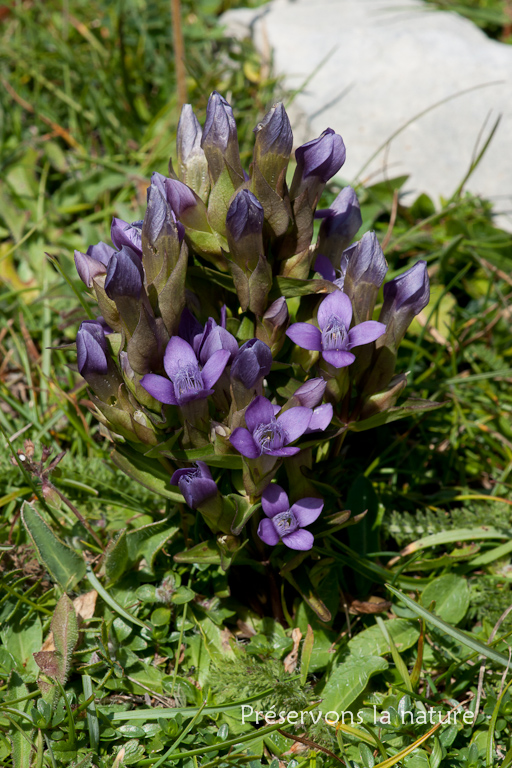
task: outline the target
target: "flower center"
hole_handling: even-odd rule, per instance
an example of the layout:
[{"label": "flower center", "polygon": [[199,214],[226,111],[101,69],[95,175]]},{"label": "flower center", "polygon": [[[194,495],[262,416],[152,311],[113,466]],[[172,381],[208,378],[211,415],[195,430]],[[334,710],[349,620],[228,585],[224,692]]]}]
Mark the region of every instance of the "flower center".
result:
[{"label": "flower center", "polygon": [[175,394],[178,402],[186,402],[191,399],[204,390],[202,376],[198,366],[191,366],[189,365],[179,370],[173,379]]},{"label": "flower center", "polygon": [[282,448],[286,442],[288,437],[285,429],[274,419],[272,422],[258,425],[253,433],[253,437],[258,446],[260,447],[261,453],[267,453],[271,450]]},{"label": "flower center", "polygon": [[276,515],[271,519],[278,533],[281,538],[286,535],[295,532],[300,526],[295,516],[289,509]]},{"label": "flower center", "polygon": [[333,350],[344,351],[348,334],[344,324],[337,316],[331,316],[325,326],[322,332],[322,346],[323,350]]}]

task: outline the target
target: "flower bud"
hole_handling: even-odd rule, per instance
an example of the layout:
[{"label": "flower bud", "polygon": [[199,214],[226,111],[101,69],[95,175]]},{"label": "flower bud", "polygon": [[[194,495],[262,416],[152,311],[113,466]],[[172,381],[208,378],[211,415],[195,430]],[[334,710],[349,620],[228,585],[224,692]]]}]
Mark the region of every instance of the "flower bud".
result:
[{"label": "flower bud", "polygon": [[171,476],[171,485],[177,485],[187,504],[191,509],[196,510],[208,499],[217,494],[217,485],[213,480],[208,466],[203,461],[197,461],[195,467],[179,469]]},{"label": "flower bud", "polygon": [[320,137],[306,143],[297,149],[295,153],[297,164],[290,191],[290,196],[293,201],[307,189],[310,205],[314,207],[327,181],[337,173],[345,162],[346,156],[345,146],[341,137],[329,128],[322,133]]},{"label": "flower bud", "polygon": [[272,363],[272,355],[268,346],[258,339],[251,339],[243,344],[235,358],[231,367],[231,378],[241,382],[246,389],[251,389],[257,385],[261,380],[269,374]]},{"label": "flower bud", "polygon": [[273,106],[254,130],[256,136],[254,150],[254,161],[265,180],[272,189],[282,196],[284,184],[284,172],[287,167],[293,143],[293,137],[290,123],[285,108],[281,102]]},{"label": "flower bud", "polygon": [[329,209],[317,211],[314,218],[323,218],[319,233],[319,251],[331,260],[335,268],[339,268],[342,253],[352,241],[362,224],[362,220],[358,198],[352,187],[347,186],[339,194]]},{"label": "flower bud", "polygon": [[141,241],[142,221],[137,221],[130,224],[120,219],[114,218],[111,227],[111,239],[117,249],[121,249],[125,245],[129,247],[142,259],[142,248]]},{"label": "flower bud", "polygon": [[77,354],[77,366],[80,373],[100,399],[107,402],[110,397],[115,396],[122,380],[113,362],[110,357],[103,329],[100,324],[94,321],[83,321],[76,336]]},{"label": "flower bud", "polygon": [[285,340],[285,332],[289,322],[289,314],[286,300],[283,296],[274,301],[266,311],[257,326],[257,337],[263,341],[270,347],[273,358],[280,352]]},{"label": "flower bud", "polygon": [[210,185],[208,173],[208,165],[205,154],[201,146],[202,130],[190,104],[184,104],[182,109],[177,131],[177,149],[178,175],[180,180],[192,188],[201,199],[206,200]]},{"label": "flower bud", "polygon": [[189,229],[210,233],[211,229],[208,222],[206,205],[203,202],[186,184],[174,179],[166,179],[165,185],[167,198],[172,210],[176,217],[183,225]]},{"label": "flower bud", "polygon": [[148,284],[154,284],[158,293],[162,290],[178,260],[185,227],[178,222],[167,200],[166,178],[160,174],[154,173],[151,178],[151,184],[148,190],[147,208],[142,227],[142,235],[143,261]]},{"label": "flower bud", "polygon": [[382,249],[374,232],[366,232],[360,240],[348,249],[344,251],[341,262],[341,269],[344,276],[343,290],[351,300],[354,313],[354,320],[356,324],[372,319],[373,311],[379,290],[385,277],[388,267]]},{"label": "flower bud", "polygon": [[[231,176],[235,176],[238,181],[243,180],[243,173],[240,160],[236,125],[232,110],[229,104],[218,92],[214,91],[209,98],[201,143],[202,148],[206,156],[212,183],[216,183],[227,166]],[[235,179],[231,178],[234,184]]]},{"label": "flower bud", "polygon": [[297,400],[297,404],[306,407],[313,409],[321,402],[327,385],[327,383],[323,378],[319,377],[317,378],[310,379],[303,384],[294,392],[293,397]]},{"label": "flower bud", "polygon": [[426,261],[420,260],[410,269],[386,283],[384,287],[384,298],[379,320],[387,325],[387,330],[377,346],[388,346],[392,343],[397,347],[414,317],[418,314],[428,305],[430,297],[429,281]]},{"label": "flower bud", "polygon": [[238,343],[233,335],[224,328],[216,323],[213,318],[209,318],[200,337],[194,340],[194,350],[197,351],[199,360],[201,365],[205,365],[212,355],[217,351],[222,349],[227,350],[230,354],[227,364],[229,365],[237,354],[239,350]]},{"label": "flower bud", "polygon": [[247,189],[242,189],[235,197],[229,207],[226,218],[226,229],[231,258],[244,272],[247,276],[256,268],[259,258],[263,253],[263,241],[262,234],[264,218],[263,209],[256,197]]},{"label": "flower bud", "polygon": [[110,260],[115,252],[114,248],[102,242],[94,246],[89,246],[85,254],[75,249],[74,255],[75,265],[80,278],[88,288],[92,288],[94,278],[106,274],[107,268]]},{"label": "flower bud", "polygon": [[130,297],[138,300],[142,291],[143,281],[143,272],[141,263],[135,252],[129,246],[124,246],[120,251],[114,254],[109,263],[105,283],[105,291],[108,297],[115,301],[118,297]]}]

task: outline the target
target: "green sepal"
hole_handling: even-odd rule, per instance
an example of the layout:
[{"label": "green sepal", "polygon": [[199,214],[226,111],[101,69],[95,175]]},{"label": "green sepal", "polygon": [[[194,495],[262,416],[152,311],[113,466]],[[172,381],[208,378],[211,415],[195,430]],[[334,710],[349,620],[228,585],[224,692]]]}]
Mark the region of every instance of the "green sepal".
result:
[{"label": "green sepal", "polygon": [[443,407],[446,403],[434,402],[427,400],[410,400],[405,401],[403,405],[391,408],[387,411],[375,415],[362,421],[352,422],[345,427],[352,431],[361,432],[414,415],[419,415]]}]

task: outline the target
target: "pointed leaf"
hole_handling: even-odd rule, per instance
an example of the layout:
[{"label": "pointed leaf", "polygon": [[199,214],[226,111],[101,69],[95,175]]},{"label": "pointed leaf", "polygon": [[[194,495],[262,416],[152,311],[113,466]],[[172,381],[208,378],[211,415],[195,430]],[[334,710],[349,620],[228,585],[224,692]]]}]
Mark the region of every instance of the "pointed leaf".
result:
[{"label": "pointed leaf", "polygon": [[403,405],[393,407],[384,412],[378,413],[371,417],[362,421],[349,423],[346,427],[352,431],[361,432],[414,415],[419,415],[439,408],[445,405],[445,403],[432,402],[427,400],[408,400]]},{"label": "pointed leaf", "polygon": [[68,677],[72,653],[78,641],[78,625],[77,618],[73,604],[67,595],[63,595],[59,600],[56,606],[51,624],[56,652],[59,658],[59,672],[56,677],[63,686]]},{"label": "pointed leaf", "polygon": [[104,564],[105,570],[105,574],[110,585],[119,579],[130,564],[128,553],[126,529],[122,529],[114,539],[109,544],[106,551]]},{"label": "pointed leaf", "polygon": [[81,579],[85,576],[86,566],[83,556],[57,538],[53,532],[31,504],[24,502],[21,515],[23,523],[36,549],[39,559],[51,575],[65,591],[73,590]]}]

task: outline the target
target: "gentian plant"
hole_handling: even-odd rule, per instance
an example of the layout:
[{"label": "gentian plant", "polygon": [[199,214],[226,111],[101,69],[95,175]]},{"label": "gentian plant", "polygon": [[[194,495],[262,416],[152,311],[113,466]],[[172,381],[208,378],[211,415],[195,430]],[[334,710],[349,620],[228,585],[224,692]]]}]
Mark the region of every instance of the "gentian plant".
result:
[{"label": "gentian plant", "polygon": [[113,219],[111,244],[100,243],[74,255],[78,274],[98,306],[98,321],[84,320],[77,335],[78,370],[92,389],[91,407],[113,442],[113,461],[133,478],[195,514],[199,544],[175,556],[183,562],[218,562],[226,570],[234,559],[293,570],[300,562],[290,563],[290,550],[311,551],[317,535],[341,526],[336,492],[324,502],[322,476],[314,471],[314,457],[337,462],[341,443],[352,430],[360,432],[433,405],[416,401],[396,404],[407,382],[405,373],[395,371],[397,351],[411,321],[429,302],[428,274],[423,261],[385,283],[387,263],[374,231],[353,242],[362,221],[356,192],[344,187],[329,209],[316,210],[325,185],[341,168],[347,155],[342,138],[331,129],[295,150],[296,169],[287,175],[294,137],[283,104],[275,104],[256,127],[253,161],[244,168],[239,153],[236,125],[230,105],[219,93],[211,94],[203,130],[190,105],[183,108],[178,128],[176,159],[169,164],[169,175],[152,174],[143,218],[132,223]]}]

